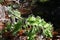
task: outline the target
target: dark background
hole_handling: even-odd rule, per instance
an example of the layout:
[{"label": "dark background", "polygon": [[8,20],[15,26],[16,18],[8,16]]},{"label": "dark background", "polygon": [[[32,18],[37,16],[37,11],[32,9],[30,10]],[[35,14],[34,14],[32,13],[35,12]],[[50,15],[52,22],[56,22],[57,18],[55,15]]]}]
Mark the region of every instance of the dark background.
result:
[{"label": "dark background", "polygon": [[[46,22],[51,22],[53,25],[55,30],[58,29],[60,29],[60,1],[58,0],[50,0],[50,1],[42,3],[42,2],[37,1],[36,3],[37,7],[33,9],[32,10],[34,15],[37,16],[38,15],[45,19]],[[37,12],[38,12],[38,13],[37,14]]]}]

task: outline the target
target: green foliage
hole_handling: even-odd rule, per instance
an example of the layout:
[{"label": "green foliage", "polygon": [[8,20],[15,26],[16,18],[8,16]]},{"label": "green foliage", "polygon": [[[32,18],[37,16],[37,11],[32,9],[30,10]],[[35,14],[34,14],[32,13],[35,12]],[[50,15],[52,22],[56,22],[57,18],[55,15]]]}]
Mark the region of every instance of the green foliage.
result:
[{"label": "green foliage", "polygon": [[22,28],[23,23],[21,19],[20,21],[18,21],[15,25],[14,23],[14,28],[12,32],[14,36],[15,35],[16,35],[18,31],[20,31]]},{"label": "green foliage", "polygon": [[8,22],[6,24],[5,31],[11,31],[12,30],[11,27],[12,29],[12,24]]},{"label": "green foliage", "polygon": [[[32,15],[27,18],[19,19],[17,23],[16,21],[16,23],[12,25],[13,24],[7,23],[7,25],[5,30],[7,33],[8,30],[11,31],[14,36],[18,34],[16,33],[19,32],[22,28],[23,26],[25,28],[26,32],[25,32],[28,38],[28,40],[35,40],[35,38],[37,34],[37,33],[41,32],[41,34],[42,34],[47,37],[52,37],[52,30],[53,32],[52,28],[53,30],[52,24],[48,23],[45,22],[43,18],[42,20],[39,16],[35,17],[34,15]],[[28,24],[31,28],[28,30],[27,31],[28,26]],[[19,18],[19,17],[18,16],[18,18]],[[25,23],[24,24],[24,22],[25,22]],[[41,31],[42,29],[42,32]]]},{"label": "green foliage", "polygon": [[28,30],[28,33],[27,33],[30,38],[33,36],[31,35],[36,35],[40,30],[41,32],[41,28],[43,32],[41,33],[47,37],[52,37],[52,28],[53,28],[51,24],[47,23],[42,19],[38,16],[37,17],[31,16],[29,16],[26,21],[26,25],[31,25],[32,26],[31,30]]},{"label": "green foliage", "polygon": [[11,9],[7,11],[9,11],[9,14],[11,14],[18,18],[20,18],[21,14],[17,9],[15,10]]},{"label": "green foliage", "polygon": [[4,0],[0,0],[0,3],[4,2]]},{"label": "green foliage", "polygon": [[[13,31],[12,32],[13,36],[14,35],[18,34],[16,33],[21,30],[23,26],[25,28],[26,32],[25,32],[28,38],[28,40],[35,40],[35,38],[37,34],[37,33],[41,32],[41,34],[42,34],[47,37],[52,37],[52,33],[53,29],[52,31],[53,28],[51,24],[50,23],[46,23],[44,20],[39,17],[40,16],[35,17],[32,15],[33,16],[29,16],[28,18],[19,19],[17,23],[16,21],[16,23],[12,25],[8,23],[6,31],[7,30]],[[30,25],[31,28],[27,30],[27,29]],[[23,22],[24,20],[25,22],[26,23]],[[28,27],[28,25],[29,25],[29,26]],[[42,29],[42,32],[41,31]]]},{"label": "green foliage", "polygon": [[5,29],[2,31],[7,32],[12,32],[13,37],[14,36],[18,34],[16,33],[22,29],[22,27],[23,23],[21,19],[20,21],[16,22],[16,24],[13,24],[13,25],[9,23],[7,23]]},{"label": "green foliage", "polygon": [[36,30],[35,26],[33,27],[29,30],[27,30],[26,35],[28,36],[28,40],[35,40],[37,30]]}]

